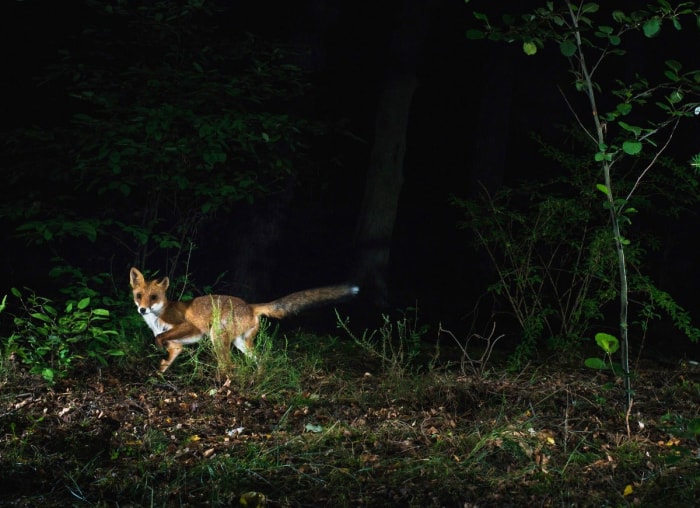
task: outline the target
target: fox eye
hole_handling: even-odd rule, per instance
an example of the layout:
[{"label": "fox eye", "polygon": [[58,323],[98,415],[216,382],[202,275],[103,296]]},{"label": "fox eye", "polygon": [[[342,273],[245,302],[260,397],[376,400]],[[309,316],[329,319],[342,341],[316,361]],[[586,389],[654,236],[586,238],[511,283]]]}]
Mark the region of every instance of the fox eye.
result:
[{"label": "fox eye", "polygon": [[142,294],[140,293],[136,293],[135,297],[140,300],[142,296]]},{"label": "fox eye", "polygon": [[149,296],[151,301],[156,301],[157,299],[157,295],[153,294]]}]

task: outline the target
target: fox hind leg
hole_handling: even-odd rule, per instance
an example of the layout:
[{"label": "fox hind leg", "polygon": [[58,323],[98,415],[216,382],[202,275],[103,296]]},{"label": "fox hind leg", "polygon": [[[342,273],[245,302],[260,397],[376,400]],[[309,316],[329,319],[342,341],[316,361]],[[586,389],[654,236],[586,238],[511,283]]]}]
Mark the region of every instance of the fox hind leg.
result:
[{"label": "fox hind leg", "polygon": [[210,338],[212,342],[213,351],[218,370],[225,372],[231,369],[233,365],[231,357],[231,342],[230,333],[224,328],[219,328],[213,327],[210,331]]},{"label": "fox hind leg", "polygon": [[256,325],[249,329],[245,332],[241,334],[234,339],[234,344],[238,350],[242,352],[246,356],[255,360],[255,350],[253,341],[258,331],[259,325]]}]

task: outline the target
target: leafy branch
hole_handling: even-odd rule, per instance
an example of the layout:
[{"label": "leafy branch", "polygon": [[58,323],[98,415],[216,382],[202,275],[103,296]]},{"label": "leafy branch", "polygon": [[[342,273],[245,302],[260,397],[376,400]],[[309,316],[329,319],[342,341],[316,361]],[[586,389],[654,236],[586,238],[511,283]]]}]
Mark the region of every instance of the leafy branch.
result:
[{"label": "leafy branch", "polygon": [[[524,54],[532,56],[548,44],[556,44],[562,56],[566,58],[569,72],[573,77],[573,89],[586,98],[588,123],[564,93],[566,102],[581,129],[594,145],[594,159],[600,168],[604,181],[595,186],[604,194],[616,253],[619,279],[619,316],[621,361],[628,407],[631,403],[628,324],[629,286],[625,253],[630,241],[623,234],[623,227],[631,222],[630,216],[637,211],[628,205],[631,197],[671,142],[680,120],[700,113],[700,70],[683,71],[682,63],[672,59],[665,61],[664,81],[654,84],[637,74],[630,83],[619,79],[604,85],[597,81],[597,73],[608,58],[626,55],[622,42],[628,32],[641,32],[648,39],[656,39],[665,23],[670,23],[676,31],[682,30],[682,20],[691,17],[700,27],[700,10],[694,2],[682,2],[672,5],[667,0],[659,0],[645,8],[629,12],[615,9],[607,20],[596,2],[576,3],[567,0],[561,3],[550,2],[519,17],[504,16],[501,28],[492,24],[485,13],[473,13],[483,28],[467,30],[467,38],[508,42],[521,41]],[[644,152],[651,160],[639,173],[632,187],[626,193],[616,188],[619,179],[613,172],[614,166]],[[601,96],[617,103],[608,111],[600,111]],[[700,160],[700,153],[691,159],[691,166],[697,171]],[[644,125],[639,123],[640,118],[649,118]],[[656,108],[649,112],[649,104]]]}]

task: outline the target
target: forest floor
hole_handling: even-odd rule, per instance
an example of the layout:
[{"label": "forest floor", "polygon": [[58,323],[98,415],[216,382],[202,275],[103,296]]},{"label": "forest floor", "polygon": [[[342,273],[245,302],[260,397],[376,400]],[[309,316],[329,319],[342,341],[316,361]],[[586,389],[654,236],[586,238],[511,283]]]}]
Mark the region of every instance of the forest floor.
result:
[{"label": "forest floor", "polygon": [[257,367],[243,363],[227,376],[207,365],[208,353],[191,347],[164,376],[154,373],[158,358],[154,350],[138,361],[124,360],[103,370],[79,370],[51,387],[5,358],[0,374],[0,506],[86,506],[132,507],[222,506],[408,506],[435,507],[692,506],[700,499],[700,372],[687,365],[640,364],[633,379],[634,398],[631,411],[625,411],[625,397],[619,378],[605,371],[593,371],[578,363],[541,359],[515,374],[496,361],[471,364],[457,354],[450,363],[428,355],[423,365],[401,348],[369,350],[347,340],[300,337],[293,347],[278,339],[262,354]]}]

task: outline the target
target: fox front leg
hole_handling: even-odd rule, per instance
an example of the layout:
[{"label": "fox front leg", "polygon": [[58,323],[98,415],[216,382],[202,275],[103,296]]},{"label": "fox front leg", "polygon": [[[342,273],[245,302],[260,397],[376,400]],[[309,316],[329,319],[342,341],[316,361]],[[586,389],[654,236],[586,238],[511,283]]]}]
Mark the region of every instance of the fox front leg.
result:
[{"label": "fox front leg", "polygon": [[[173,342],[168,342],[166,345],[168,355],[167,359],[163,359],[160,364],[159,371],[160,373],[164,373],[170,366],[182,351],[183,347],[181,344]],[[158,336],[155,341],[158,343]]]}]

